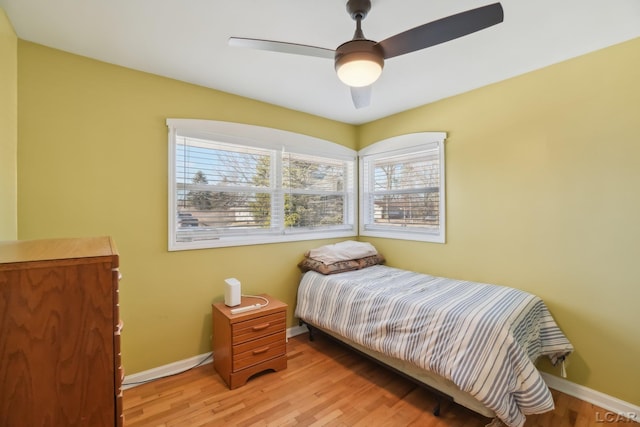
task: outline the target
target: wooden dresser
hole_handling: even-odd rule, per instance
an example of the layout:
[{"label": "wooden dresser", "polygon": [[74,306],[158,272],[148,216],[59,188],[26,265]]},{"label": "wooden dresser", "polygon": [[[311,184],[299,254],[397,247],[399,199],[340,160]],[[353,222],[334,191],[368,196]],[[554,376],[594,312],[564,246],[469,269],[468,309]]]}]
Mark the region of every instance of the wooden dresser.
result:
[{"label": "wooden dresser", "polygon": [[[212,344],[214,367],[228,386],[233,389],[245,384],[252,375],[267,370],[279,371],[286,368],[287,364],[286,349],[286,304],[270,296],[264,294],[260,296],[268,299],[269,304],[264,308],[237,314],[231,314],[231,308],[222,303],[212,304]],[[241,306],[246,306],[264,302],[259,299],[243,296]]]},{"label": "wooden dresser", "polygon": [[121,385],[123,374],[120,353],[120,332],[122,328],[118,304],[119,258],[113,241],[108,237],[0,242],[0,425],[5,427],[44,426],[58,427],[77,426],[123,426]]}]

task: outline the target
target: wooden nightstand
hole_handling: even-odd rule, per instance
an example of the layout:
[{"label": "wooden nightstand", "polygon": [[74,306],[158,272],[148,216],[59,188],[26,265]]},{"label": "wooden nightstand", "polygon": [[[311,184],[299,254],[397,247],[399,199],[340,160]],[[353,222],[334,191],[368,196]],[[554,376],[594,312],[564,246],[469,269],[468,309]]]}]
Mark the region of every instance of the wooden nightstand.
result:
[{"label": "wooden nightstand", "polygon": [[[221,303],[212,304],[212,344],[214,367],[231,390],[243,385],[252,375],[267,370],[278,371],[287,368],[286,345],[286,304],[266,294],[259,295],[269,300],[269,304],[264,308],[237,314],[231,314],[231,308]],[[248,297],[243,297],[239,307],[265,302],[259,299]]]}]

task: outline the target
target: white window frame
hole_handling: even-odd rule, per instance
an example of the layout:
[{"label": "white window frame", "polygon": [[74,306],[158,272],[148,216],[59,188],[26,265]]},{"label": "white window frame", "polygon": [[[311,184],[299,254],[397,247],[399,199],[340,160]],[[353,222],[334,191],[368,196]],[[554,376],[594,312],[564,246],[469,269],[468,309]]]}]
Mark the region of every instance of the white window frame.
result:
[{"label": "white window frame", "polygon": [[[169,145],[168,154],[169,175],[168,180],[168,247],[169,251],[235,246],[319,239],[352,237],[357,235],[356,215],[357,165],[357,155],[356,151],[332,142],[309,136],[276,129],[238,123],[191,119],[167,119]],[[215,239],[184,242],[177,242],[176,157],[176,135],[207,139],[216,141],[257,147],[334,159],[344,160],[351,163],[350,172],[345,178],[346,192],[344,226],[338,228],[299,230],[286,230],[283,226],[274,233],[252,232],[224,235]]]},{"label": "white window frame", "polygon": [[[446,138],[446,132],[420,132],[392,137],[379,141],[359,151],[359,235],[366,236],[419,241],[441,243],[445,243],[445,169],[444,142]],[[439,225],[437,230],[432,230],[410,227],[403,230],[395,226],[386,226],[374,223],[373,216],[374,211],[372,194],[368,191],[373,185],[373,176],[365,176],[365,163],[382,158],[421,152],[425,150],[437,148],[439,156],[440,179],[439,192]]]}]

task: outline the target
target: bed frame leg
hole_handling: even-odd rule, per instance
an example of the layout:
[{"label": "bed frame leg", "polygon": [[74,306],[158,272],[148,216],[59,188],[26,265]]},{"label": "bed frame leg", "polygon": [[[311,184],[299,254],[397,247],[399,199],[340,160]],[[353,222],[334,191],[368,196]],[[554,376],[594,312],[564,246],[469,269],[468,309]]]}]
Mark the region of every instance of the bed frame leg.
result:
[{"label": "bed frame leg", "polygon": [[299,320],[299,326],[303,326],[306,325],[308,330],[309,337],[309,341],[314,341],[314,331],[311,325],[308,324],[302,320]]},{"label": "bed frame leg", "polygon": [[437,417],[441,416],[440,415],[441,407],[441,399],[439,396],[437,399],[437,402],[433,410],[433,415]]}]

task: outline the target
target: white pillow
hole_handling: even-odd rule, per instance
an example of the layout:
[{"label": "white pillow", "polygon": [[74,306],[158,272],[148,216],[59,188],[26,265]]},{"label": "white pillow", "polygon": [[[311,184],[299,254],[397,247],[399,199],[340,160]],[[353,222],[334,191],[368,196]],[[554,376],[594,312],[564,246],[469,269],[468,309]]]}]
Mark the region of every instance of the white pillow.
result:
[{"label": "white pillow", "polygon": [[374,255],[378,253],[375,247],[371,244],[367,242],[347,241],[342,242],[331,245],[326,245],[309,251],[308,257],[318,260],[326,264],[329,264],[341,261],[358,259]]}]

